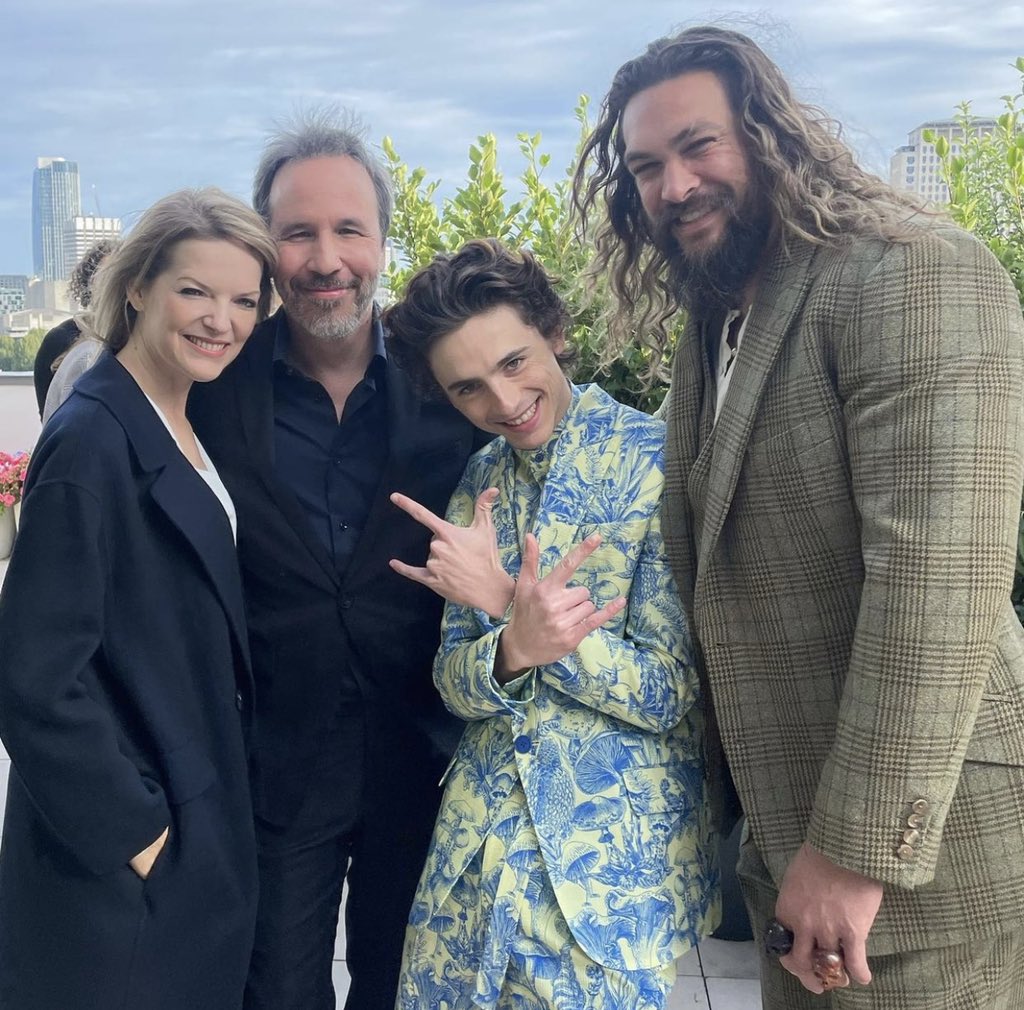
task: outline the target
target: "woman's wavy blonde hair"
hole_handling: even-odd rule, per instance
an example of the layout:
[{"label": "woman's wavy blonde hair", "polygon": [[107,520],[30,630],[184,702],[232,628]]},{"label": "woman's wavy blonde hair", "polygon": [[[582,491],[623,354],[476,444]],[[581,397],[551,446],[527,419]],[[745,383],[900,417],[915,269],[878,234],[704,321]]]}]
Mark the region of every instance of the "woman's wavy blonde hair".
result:
[{"label": "woman's wavy blonde hair", "polygon": [[214,187],[180,190],[159,200],[144,212],[117,249],[106,258],[99,268],[93,286],[92,310],[87,322],[114,353],[124,347],[135,324],[137,313],[128,300],[131,292],[144,288],[167,268],[176,245],[189,239],[230,241],[251,253],[261,266],[260,294],[257,306],[257,322],[268,316],[272,298],[272,278],[276,263],[276,247],[261,217],[240,200]]},{"label": "woman's wavy blonde hair", "polygon": [[[609,284],[614,300],[607,319],[610,355],[634,338],[651,349],[659,360],[670,337],[670,321],[679,306],[667,283],[666,258],[654,247],[636,186],[623,161],[625,145],[620,122],[627,104],[638,92],[686,73],[709,70],[718,77],[726,91],[746,151],[755,192],[771,207],[774,242],[797,238],[819,245],[838,244],[856,235],[873,235],[887,240],[908,241],[914,231],[907,222],[922,205],[859,167],[840,135],[839,126],[818,108],[797,101],[778,67],[748,36],[715,26],[699,26],[650,43],[645,53],[621,66],[602,105],[599,120],[586,141],[573,179],[573,204],[579,241],[592,240],[597,253],[588,270],[590,281]],[[590,218],[601,203],[606,213],[592,228]]]}]

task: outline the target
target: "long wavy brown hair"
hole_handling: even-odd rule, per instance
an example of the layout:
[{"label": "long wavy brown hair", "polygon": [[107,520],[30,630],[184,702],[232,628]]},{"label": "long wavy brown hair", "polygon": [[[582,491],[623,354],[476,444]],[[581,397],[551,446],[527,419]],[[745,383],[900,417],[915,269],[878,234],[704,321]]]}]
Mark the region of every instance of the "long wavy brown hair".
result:
[{"label": "long wavy brown hair", "polygon": [[778,67],[748,36],[716,26],[699,26],[653,41],[644,53],[620,67],[603,102],[597,124],[585,142],[573,181],[573,204],[579,241],[592,241],[597,253],[587,271],[592,284],[608,284],[613,297],[607,320],[609,341],[605,352],[613,357],[623,343],[635,339],[652,350],[655,361],[661,361],[679,305],[667,281],[667,260],[654,246],[637,189],[623,161],[625,146],[620,123],[627,104],[638,92],[691,71],[712,71],[724,85],[749,162],[752,182],[772,210],[774,243],[798,238],[818,245],[839,244],[858,234],[906,242],[915,231],[907,222],[922,204],[861,169],[840,136],[840,127],[820,109],[797,101]]}]

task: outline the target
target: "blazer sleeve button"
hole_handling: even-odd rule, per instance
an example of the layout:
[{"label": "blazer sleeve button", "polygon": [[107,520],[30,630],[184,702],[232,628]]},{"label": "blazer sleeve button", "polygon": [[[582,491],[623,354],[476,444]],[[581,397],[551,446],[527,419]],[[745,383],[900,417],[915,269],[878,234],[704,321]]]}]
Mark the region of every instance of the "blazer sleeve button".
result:
[{"label": "blazer sleeve button", "polygon": [[904,843],[899,846],[896,851],[897,857],[904,862],[911,862],[915,859],[917,854],[915,849],[909,844]]},{"label": "blazer sleeve button", "polygon": [[921,838],[921,832],[913,828],[904,831],[903,838],[904,843],[913,846],[919,842]]},{"label": "blazer sleeve button", "polygon": [[923,798],[919,798],[913,802],[911,806],[914,813],[924,816],[929,812],[930,806],[927,800]]},{"label": "blazer sleeve button", "polygon": [[242,694],[240,691],[237,691],[235,695],[235,703],[237,710],[241,712],[244,707],[244,702]]}]

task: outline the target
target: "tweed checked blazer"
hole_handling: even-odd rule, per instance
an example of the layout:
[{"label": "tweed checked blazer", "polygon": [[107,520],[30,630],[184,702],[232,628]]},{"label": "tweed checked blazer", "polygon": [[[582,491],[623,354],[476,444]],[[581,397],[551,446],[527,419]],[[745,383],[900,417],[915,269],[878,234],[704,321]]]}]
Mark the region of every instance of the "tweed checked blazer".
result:
[{"label": "tweed checked blazer", "polygon": [[710,352],[718,343],[722,320],[691,320],[676,353],[668,419],[664,535],[685,610],[699,643],[698,668],[714,702],[708,729],[713,760],[720,740],[756,845],[776,886],[804,839],[836,862],[884,882],[887,890],[868,944],[874,954],[952,943],[1024,922],[1024,637],[1009,602],[1024,463],[1024,321],[1013,286],[995,259],[973,236],[928,218],[912,242],[857,239],[836,250],[793,240],[775,254],[760,283],[717,423]]}]

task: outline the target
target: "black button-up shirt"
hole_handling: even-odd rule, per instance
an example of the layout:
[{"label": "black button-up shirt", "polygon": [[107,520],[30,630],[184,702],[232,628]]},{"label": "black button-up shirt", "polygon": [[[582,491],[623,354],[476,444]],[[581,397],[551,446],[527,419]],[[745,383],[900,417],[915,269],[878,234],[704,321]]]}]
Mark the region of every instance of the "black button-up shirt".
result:
[{"label": "black button-up shirt", "polygon": [[332,559],[339,576],[346,570],[367,520],[374,495],[382,477],[387,451],[386,356],[381,322],[375,316],[372,334],[376,351],[361,382],[349,394],[339,423],[331,397],[320,383],[306,376],[287,361],[290,336],[286,317],[282,314],[274,348],[274,422],[275,474],[294,493]]}]

